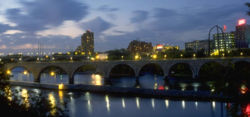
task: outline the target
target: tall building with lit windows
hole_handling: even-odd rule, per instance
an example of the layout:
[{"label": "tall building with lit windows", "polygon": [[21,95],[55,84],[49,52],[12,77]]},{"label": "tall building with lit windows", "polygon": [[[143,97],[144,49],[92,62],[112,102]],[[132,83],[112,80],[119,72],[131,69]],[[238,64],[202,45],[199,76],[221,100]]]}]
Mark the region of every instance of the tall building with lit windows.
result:
[{"label": "tall building with lit windows", "polygon": [[90,55],[90,56],[94,54],[94,33],[89,30],[87,30],[86,33],[84,33],[81,37],[81,52],[84,52],[82,53],[86,55]]},{"label": "tall building with lit windows", "polygon": [[229,32],[231,33],[224,33],[224,36],[222,33],[214,34],[213,37],[213,47],[214,51],[224,52],[225,51],[231,50],[235,48],[235,36],[234,32]]},{"label": "tall building with lit windows", "polygon": [[246,24],[246,19],[241,19],[237,21],[239,22],[238,23],[236,27],[235,35],[236,47],[239,48],[250,48],[250,25]]}]

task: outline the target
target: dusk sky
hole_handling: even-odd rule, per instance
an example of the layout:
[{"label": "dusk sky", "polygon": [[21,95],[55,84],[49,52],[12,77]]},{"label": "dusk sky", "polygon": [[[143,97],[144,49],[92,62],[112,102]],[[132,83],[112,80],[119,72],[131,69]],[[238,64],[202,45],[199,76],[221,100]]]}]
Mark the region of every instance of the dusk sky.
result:
[{"label": "dusk sky", "polygon": [[11,51],[16,52],[21,49],[32,48],[38,48],[38,41],[42,44],[44,48],[52,49],[74,50],[80,43],[80,36],[88,29],[95,33],[95,51],[104,51],[112,49],[126,48],[131,40],[139,39],[138,40],[151,42],[154,44],[164,44],[177,45],[183,48],[185,42],[189,41],[207,39],[208,35],[208,30],[213,26],[217,24],[221,26],[227,25],[227,31],[234,31],[238,19],[245,18],[250,22],[250,16],[245,15],[248,9],[245,4],[248,0],[84,0],[86,1],[80,0],[0,0],[0,51]]}]

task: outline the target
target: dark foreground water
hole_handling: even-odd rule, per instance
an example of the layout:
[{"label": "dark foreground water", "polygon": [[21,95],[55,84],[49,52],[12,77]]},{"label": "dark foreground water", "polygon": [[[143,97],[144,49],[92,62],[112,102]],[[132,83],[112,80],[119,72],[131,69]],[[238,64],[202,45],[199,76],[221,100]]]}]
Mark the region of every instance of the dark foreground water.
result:
[{"label": "dark foreground water", "polygon": [[[30,104],[30,100],[26,100],[31,96],[28,91],[32,91],[38,94],[40,93],[48,99],[52,104],[52,106],[57,106],[61,107],[65,102],[67,105],[68,114],[72,117],[140,117],[138,116],[145,117],[230,117],[229,110],[228,112],[229,103],[210,101],[205,102],[197,100],[197,101],[178,100],[162,99],[150,98],[125,96],[117,96],[106,94],[99,94],[88,92],[70,92],[56,91],[25,88],[17,86],[18,87],[12,87],[11,90],[16,90],[20,91],[19,95],[28,106]],[[163,77],[152,75],[147,75],[139,77],[139,82],[134,79],[136,78],[127,78],[111,79],[111,86],[116,87],[125,87],[148,88],[158,90],[171,90],[170,85],[164,82]],[[85,74],[77,73],[75,76],[75,83],[78,84],[101,85],[106,85],[103,79],[100,75],[96,74]],[[50,73],[41,73],[41,83],[50,83],[57,84],[61,83],[68,84],[68,76],[63,74],[50,75]],[[11,81],[12,80],[31,82],[34,80],[33,76],[22,69],[14,69],[12,72],[13,77],[11,77]],[[197,83],[177,83],[179,90],[198,90],[201,84]],[[209,90],[213,91],[212,84],[205,84],[210,88]]]}]

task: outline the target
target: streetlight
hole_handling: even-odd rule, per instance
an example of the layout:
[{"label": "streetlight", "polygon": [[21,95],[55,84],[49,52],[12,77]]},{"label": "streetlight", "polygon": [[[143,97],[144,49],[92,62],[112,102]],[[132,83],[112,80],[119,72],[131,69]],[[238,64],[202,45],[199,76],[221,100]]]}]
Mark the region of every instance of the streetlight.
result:
[{"label": "streetlight", "polygon": [[25,69],[23,72],[24,75],[27,75],[28,73]]},{"label": "streetlight", "polygon": [[155,54],[153,54],[152,57],[153,59],[157,59],[157,55]]},{"label": "streetlight", "polygon": [[124,56],[121,56],[122,61],[124,58]]},{"label": "streetlight", "polygon": [[135,55],[134,59],[137,60],[139,59],[139,55]]},{"label": "streetlight", "polygon": [[243,56],[243,52],[240,52],[240,55]]},{"label": "streetlight", "polygon": [[6,71],[7,75],[11,75],[11,71],[9,70]]},{"label": "streetlight", "polygon": [[53,71],[51,71],[50,74],[50,76],[55,76],[55,72]]},{"label": "streetlight", "polygon": [[195,52],[193,55],[194,59],[196,56]]},{"label": "streetlight", "polygon": [[168,58],[167,57],[166,53],[164,56],[164,59]]}]

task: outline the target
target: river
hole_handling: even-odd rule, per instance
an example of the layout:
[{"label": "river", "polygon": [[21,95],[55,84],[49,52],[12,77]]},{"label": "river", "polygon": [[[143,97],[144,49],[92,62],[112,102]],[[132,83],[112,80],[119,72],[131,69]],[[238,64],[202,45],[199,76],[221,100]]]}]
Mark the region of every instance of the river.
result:
[{"label": "river", "polygon": [[[140,97],[124,96],[105,94],[101,94],[89,92],[74,92],[58,91],[35,89],[27,88],[18,86],[14,86],[10,89],[21,91],[20,96],[23,97],[30,94],[22,94],[29,91],[26,90],[33,90],[34,92],[41,93],[41,92],[55,105],[61,106],[62,102],[66,102],[69,111],[68,113],[70,117],[118,117],[136,117],[140,116],[145,117],[166,117],[164,116],[171,117],[228,117],[229,115],[227,109],[229,103],[220,102],[212,101],[203,101],[195,100],[197,101],[177,100],[164,99],[150,98]],[[167,90],[171,90],[166,84],[161,76],[151,75],[144,75],[139,78],[139,83],[133,78],[123,77],[125,78],[113,79],[111,81],[111,86],[118,87],[133,87],[142,88],[159,89],[162,87]],[[75,75],[75,83],[78,84],[103,85],[107,85],[101,76],[97,74],[79,74],[81,73]],[[58,74],[54,75],[49,73],[41,73],[41,83],[68,83],[67,75],[63,74]],[[21,69],[12,69],[12,75],[11,80],[23,81],[32,82],[34,78],[29,73],[25,73],[25,70]],[[200,85],[201,84],[195,83],[179,83],[178,86],[180,86],[180,90],[198,90]],[[190,86],[193,88],[186,88]],[[28,100],[26,103],[30,103]],[[212,91],[214,90],[208,89]]]}]

